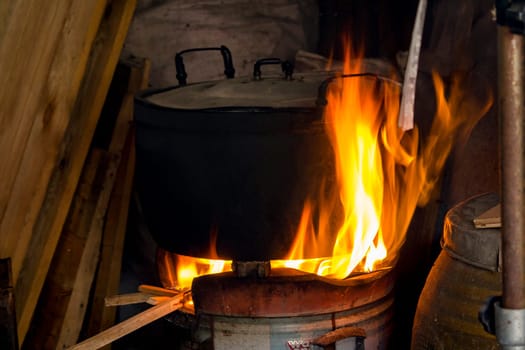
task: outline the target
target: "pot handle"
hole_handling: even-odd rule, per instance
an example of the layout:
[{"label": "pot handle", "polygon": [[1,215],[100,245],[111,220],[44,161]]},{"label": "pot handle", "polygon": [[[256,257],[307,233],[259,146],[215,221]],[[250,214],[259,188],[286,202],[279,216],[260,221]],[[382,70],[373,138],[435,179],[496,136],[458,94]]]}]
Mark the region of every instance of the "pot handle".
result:
[{"label": "pot handle", "polygon": [[358,327],[349,326],[345,326],[329,332],[318,337],[312,340],[312,344],[322,347],[324,349],[332,349],[336,342],[348,338],[355,337],[355,350],[365,350],[365,343],[366,333],[365,329]]},{"label": "pot handle", "polygon": [[198,48],[188,49],[176,53],[175,58],[176,77],[179,82],[179,85],[187,85],[187,75],[184,64],[182,56],[183,54],[191,52],[204,51],[220,51],[223,58],[225,68],[224,73],[228,79],[234,78],[235,70],[233,65],[232,56],[230,50],[224,45],[218,47]]},{"label": "pot handle", "polygon": [[396,86],[401,87],[402,85],[401,83],[393,79],[381,76],[373,73],[369,73],[365,72],[366,73],[345,74],[333,76],[326,79],[319,85],[318,91],[318,95],[316,105],[322,107],[327,105],[326,95],[329,84],[336,79],[343,78],[369,77],[372,78],[396,85]]},{"label": "pot handle", "polygon": [[285,75],[285,79],[291,80],[294,68],[293,64],[287,60],[284,61],[279,58],[263,58],[255,61],[253,72],[253,76],[254,80],[262,80],[261,73],[261,65],[277,64],[281,64],[282,70]]}]

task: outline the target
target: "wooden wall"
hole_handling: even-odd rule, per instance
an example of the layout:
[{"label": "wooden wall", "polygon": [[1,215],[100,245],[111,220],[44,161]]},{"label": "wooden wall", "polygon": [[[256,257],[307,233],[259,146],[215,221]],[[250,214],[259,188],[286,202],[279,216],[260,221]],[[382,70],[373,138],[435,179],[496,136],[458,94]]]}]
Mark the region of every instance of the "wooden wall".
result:
[{"label": "wooden wall", "polygon": [[10,258],[12,262],[19,339],[22,344],[29,327],[36,305],[72,201],[106,95],[136,4],[136,0],[67,0],[55,1],[25,0],[5,0],[0,2],[0,135],[0,258]]}]

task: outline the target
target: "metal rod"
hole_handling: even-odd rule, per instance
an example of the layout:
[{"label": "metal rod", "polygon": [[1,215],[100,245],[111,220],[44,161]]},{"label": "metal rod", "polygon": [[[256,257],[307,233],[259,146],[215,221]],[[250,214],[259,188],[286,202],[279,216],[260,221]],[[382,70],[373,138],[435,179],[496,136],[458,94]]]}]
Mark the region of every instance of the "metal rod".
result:
[{"label": "metal rod", "polygon": [[524,246],[525,242],[524,233],[524,162],[524,136],[523,132],[524,114],[524,54],[523,35],[511,33],[507,26],[498,26],[498,98],[500,119],[502,195],[502,224],[503,288],[502,307],[509,309],[525,309],[525,281]]}]

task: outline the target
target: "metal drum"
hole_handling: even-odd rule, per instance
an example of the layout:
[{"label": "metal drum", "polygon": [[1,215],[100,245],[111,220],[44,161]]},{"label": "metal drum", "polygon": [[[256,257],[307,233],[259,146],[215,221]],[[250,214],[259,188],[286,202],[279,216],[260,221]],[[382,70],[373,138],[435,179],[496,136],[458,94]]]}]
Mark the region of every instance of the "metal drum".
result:
[{"label": "metal drum", "polygon": [[[201,319],[199,335],[212,336],[214,350],[246,349],[261,350],[284,350],[291,349],[314,350],[333,349],[337,350],[380,349],[387,349],[388,340],[391,334],[392,307],[393,297],[388,298],[373,302],[368,305],[337,313],[296,317],[263,318],[223,317],[205,315]],[[334,330],[334,325],[340,329],[361,327],[366,330],[366,337],[362,341],[356,337],[349,337],[335,342],[328,347],[316,345],[311,340]]]},{"label": "metal drum", "polygon": [[261,350],[289,350],[293,349],[312,350],[334,349],[339,350],[387,350],[393,327],[393,283],[395,276],[391,271],[382,271],[356,275],[345,280],[337,281],[287,268],[273,269],[271,275],[263,278],[251,277],[239,277],[232,273],[202,276],[193,280],[192,293],[198,321],[194,327],[194,339],[199,342],[207,341],[212,343],[214,350],[246,349]]},{"label": "metal drum", "polygon": [[478,313],[489,297],[501,294],[500,229],[475,229],[473,219],[500,202],[496,194],[484,194],[462,202],[450,210],[446,216],[442,241],[442,249],[429,274],[419,299],[413,325],[412,340],[412,349],[499,349],[496,338],[485,331],[478,319]]}]

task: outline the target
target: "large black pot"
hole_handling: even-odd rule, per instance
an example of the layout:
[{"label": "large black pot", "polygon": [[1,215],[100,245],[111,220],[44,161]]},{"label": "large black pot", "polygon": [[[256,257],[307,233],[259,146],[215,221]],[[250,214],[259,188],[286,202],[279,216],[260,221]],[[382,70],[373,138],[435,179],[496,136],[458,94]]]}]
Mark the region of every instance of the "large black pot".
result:
[{"label": "large black pot", "polygon": [[165,249],[181,254],[195,256],[207,256],[210,249],[210,241],[215,231],[217,251],[220,257],[241,260],[264,260],[283,257],[292,243],[306,198],[317,199],[320,191],[331,192],[335,185],[333,152],[324,128],[322,117],[323,108],[316,104],[319,86],[327,78],[326,74],[297,74],[291,78],[288,71],[282,76],[262,77],[256,66],[255,79],[251,77],[178,86],[165,89],[144,91],[137,96],[135,107],[137,164],[136,182],[148,226],[157,243]]}]

